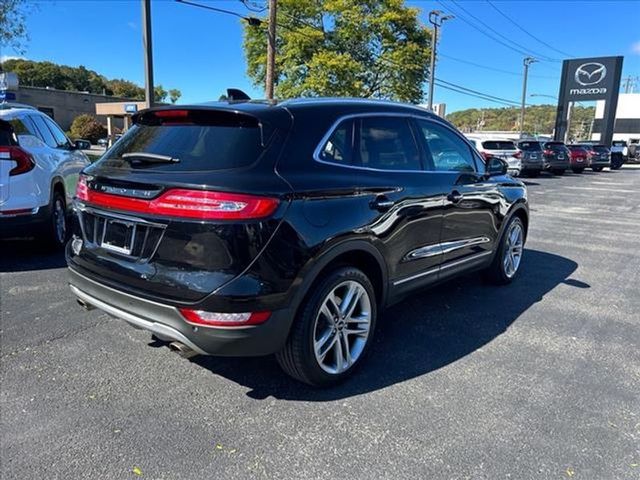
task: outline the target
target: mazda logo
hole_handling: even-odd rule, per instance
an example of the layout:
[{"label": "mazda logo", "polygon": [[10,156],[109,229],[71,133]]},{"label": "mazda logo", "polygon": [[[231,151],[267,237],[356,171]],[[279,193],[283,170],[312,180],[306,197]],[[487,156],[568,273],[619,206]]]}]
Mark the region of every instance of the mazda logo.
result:
[{"label": "mazda logo", "polygon": [[602,63],[590,62],[580,65],[575,72],[575,81],[579,84],[585,86],[595,85],[601,82],[606,76],[607,71],[605,66]]}]

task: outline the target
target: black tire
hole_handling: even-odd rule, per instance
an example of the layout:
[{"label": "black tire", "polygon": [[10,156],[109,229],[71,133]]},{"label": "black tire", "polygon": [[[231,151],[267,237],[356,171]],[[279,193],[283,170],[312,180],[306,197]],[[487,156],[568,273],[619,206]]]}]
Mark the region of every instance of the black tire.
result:
[{"label": "black tire", "polygon": [[517,216],[513,216],[509,221],[500,240],[498,249],[491,264],[484,273],[485,278],[490,282],[497,285],[505,285],[510,283],[518,276],[520,263],[519,261],[518,267],[513,275],[508,275],[505,268],[504,261],[505,251],[507,247],[509,233],[511,232],[514,225],[518,225],[522,230],[522,254],[524,254],[524,246],[526,238],[526,232],[522,220]]},{"label": "black tire", "polygon": [[597,167],[592,167],[592,170],[595,172],[600,172],[605,168],[600,166],[599,166]]},{"label": "black tire", "polygon": [[564,169],[553,169],[552,172],[555,175],[561,176],[564,175],[565,171]]},{"label": "black tire", "polygon": [[575,168],[571,170],[574,171],[572,172],[579,174],[583,172],[584,170],[584,168]]},{"label": "black tire", "polygon": [[64,247],[68,238],[68,220],[66,210],[66,201],[63,193],[56,189],[53,195],[50,207],[51,213],[49,220],[44,226],[42,242],[45,247],[56,250]]},{"label": "black tire", "polygon": [[[371,346],[377,317],[377,306],[374,288],[369,279],[361,270],[351,267],[342,267],[327,274],[314,284],[309,293],[299,308],[290,333],[284,348],[276,354],[276,359],[283,370],[289,375],[295,379],[316,387],[325,387],[339,383],[353,373],[362,362]],[[354,363],[341,373],[329,373],[322,368],[314,352],[314,344],[316,325],[316,320],[320,315],[320,310],[326,298],[333,289],[348,281],[353,281],[360,285],[368,293],[370,304],[370,312],[369,331],[363,348]]]},{"label": "black tire", "polygon": [[539,176],[540,175],[540,171],[538,170],[533,170],[528,172],[528,176],[531,178],[535,178]]}]

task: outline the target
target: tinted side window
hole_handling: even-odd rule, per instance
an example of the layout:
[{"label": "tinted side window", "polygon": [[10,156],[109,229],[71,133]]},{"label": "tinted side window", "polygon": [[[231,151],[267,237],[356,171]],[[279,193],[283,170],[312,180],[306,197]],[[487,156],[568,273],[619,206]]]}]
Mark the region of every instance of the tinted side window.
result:
[{"label": "tinted side window", "polygon": [[476,168],[470,147],[457,135],[448,129],[433,122],[418,120],[419,128],[424,137],[427,154],[430,158],[432,162],[432,168],[437,171],[450,171],[475,172]]},{"label": "tinted side window", "polygon": [[45,122],[49,128],[55,139],[58,146],[61,147],[65,147],[69,145],[69,142],[66,136],[58,126],[52,121],[48,118],[44,118]]},{"label": "tinted side window", "polygon": [[421,170],[420,154],[407,118],[399,117],[365,117],[360,120],[359,135],[358,139],[359,143],[358,148],[359,160],[361,167],[385,170]]},{"label": "tinted side window", "polygon": [[344,165],[350,165],[352,162],[353,129],[352,128],[353,123],[350,119],[342,122],[336,127],[327,141],[322,147],[319,154],[319,158],[324,161]]},{"label": "tinted side window", "polygon": [[41,137],[47,146],[54,148],[58,146],[57,142],[47,126],[44,121],[44,118],[38,115],[35,115],[30,117],[34,123]]}]

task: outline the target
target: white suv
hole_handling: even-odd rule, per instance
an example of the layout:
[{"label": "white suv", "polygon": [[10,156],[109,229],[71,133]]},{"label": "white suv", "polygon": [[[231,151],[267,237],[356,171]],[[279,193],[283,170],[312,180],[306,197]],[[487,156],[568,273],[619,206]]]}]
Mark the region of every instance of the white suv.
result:
[{"label": "white suv", "polygon": [[507,139],[469,135],[464,134],[468,140],[472,142],[478,151],[486,160],[490,157],[498,157],[507,162],[508,166],[508,173],[514,176],[520,175],[522,167],[521,154],[514,141]]},{"label": "white suv", "polygon": [[14,104],[0,103],[0,237],[34,236],[55,247],[63,246],[67,237],[67,214],[80,172],[90,161],[80,149],[87,142],[79,141],[73,144],[50,117],[28,106]]}]

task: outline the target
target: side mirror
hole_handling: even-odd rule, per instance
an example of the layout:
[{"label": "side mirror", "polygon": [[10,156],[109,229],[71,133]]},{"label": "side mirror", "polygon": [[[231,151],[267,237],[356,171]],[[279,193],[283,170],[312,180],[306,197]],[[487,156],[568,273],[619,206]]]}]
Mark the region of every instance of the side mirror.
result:
[{"label": "side mirror", "polygon": [[498,176],[507,174],[508,166],[507,162],[499,158],[495,157],[490,157],[486,162],[486,174],[489,176]]},{"label": "side mirror", "polygon": [[91,148],[91,145],[89,141],[85,140],[75,140],[74,145],[75,149],[82,150],[87,150]]}]

